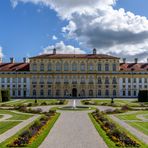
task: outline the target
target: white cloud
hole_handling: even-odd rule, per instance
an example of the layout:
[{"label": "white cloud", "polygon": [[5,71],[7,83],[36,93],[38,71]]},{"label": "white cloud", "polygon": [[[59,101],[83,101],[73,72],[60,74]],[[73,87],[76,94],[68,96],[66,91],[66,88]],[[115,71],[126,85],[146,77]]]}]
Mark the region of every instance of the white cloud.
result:
[{"label": "white cloud", "polygon": [[3,56],[2,47],[0,45],[0,58],[4,57]]},{"label": "white cloud", "polygon": [[52,40],[57,40],[58,39],[54,34],[52,37]]},{"label": "white cloud", "polygon": [[43,49],[43,52],[41,54],[53,53],[53,51],[54,47],[57,51],[57,53],[61,54],[65,54],[65,53],[69,54],[80,53],[78,54],[83,54],[86,52],[78,48],[76,48],[70,45],[65,45],[63,41],[62,41],[58,43],[57,43],[54,45],[49,46]]},{"label": "white cloud", "polygon": [[104,52],[110,54],[112,53],[118,56],[128,56],[129,58],[136,57],[140,57],[142,61],[147,58],[148,46],[147,44],[148,40],[148,20],[146,17],[133,14],[132,12],[127,12],[122,8],[116,11],[113,7],[118,0],[61,0],[11,0],[14,7],[20,2],[25,2],[23,3],[31,2],[35,4],[41,4],[49,7],[55,10],[60,18],[69,20],[69,25],[63,27],[62,31],[70,38],[76,39],[80,42],[83,47],[97,48],[99,52]]}]

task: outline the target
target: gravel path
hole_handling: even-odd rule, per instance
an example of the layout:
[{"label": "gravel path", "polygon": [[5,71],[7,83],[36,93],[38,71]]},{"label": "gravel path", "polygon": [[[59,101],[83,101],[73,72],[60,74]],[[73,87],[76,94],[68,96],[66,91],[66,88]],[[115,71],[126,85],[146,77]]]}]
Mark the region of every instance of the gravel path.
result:
[{"label": "gravel path", "polygon": [[126,123],[125,121],[121,120],[113,115],[109,115],[109,117],[122,126],[129,131],[136,137],[142,141],[146,144],[148,144],[148,136],[141,132],[135,128]]},{"label": "gravel path", "polygon": [[34,115],[34,116],[22,122],[9,130],[4,133],[0,135],[0,143],[4,141],[14,135],[20,130],[29,124],[40,116],[41,115]]},{"label": "gravel path", "polygon": [[107,148],[107,146],[101,137],[100,137],[88,116],[87,112],[81,111],[82,112],[76,111],[75,112],[71,111],[69,112],[67,111],[61,113],[61,115],[57,121],[49,134],[44,141],[40,146],[40,148],[46,148],[50,147],[55,148]]},{"label": "gravel path", "polygon": [[12,117],[12,115],[6,114],[0,114],[1,115],[4,117],[0,118],[0,121],[3,121],[8,119]]}]

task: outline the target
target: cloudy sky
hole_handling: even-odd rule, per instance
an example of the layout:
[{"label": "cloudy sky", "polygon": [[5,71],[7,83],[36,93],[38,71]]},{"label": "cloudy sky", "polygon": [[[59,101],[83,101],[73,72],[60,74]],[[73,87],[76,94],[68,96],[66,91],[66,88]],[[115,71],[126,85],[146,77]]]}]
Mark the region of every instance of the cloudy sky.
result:
[{"label": "cloudy sky", "polygon": [[17,60],[21,60],[24,56],[28,57],[44,53],[51,53],[53,48],[57,48],[59,53],[91,53],[93,48],[96,48],[98,53],[103,53],[118,56],[122,58],[125,57],[130,61],[137,57],[138,57],[141,62],[145,62],[148,57],[148,12],[147,8],[148,4],[148,0],[0,0],[0,56],[2,56],[6,62],[13,55]]}]

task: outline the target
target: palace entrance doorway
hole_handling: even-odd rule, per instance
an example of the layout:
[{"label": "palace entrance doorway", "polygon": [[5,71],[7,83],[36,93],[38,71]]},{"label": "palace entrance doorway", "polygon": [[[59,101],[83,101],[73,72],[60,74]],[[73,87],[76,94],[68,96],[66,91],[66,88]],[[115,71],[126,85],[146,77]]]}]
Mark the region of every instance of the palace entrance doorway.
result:
[{"label": "palace entrance doorway", "polygon": [[78,89],[74,88],[72,90],[72,97],[77,97],[77,90]]}]

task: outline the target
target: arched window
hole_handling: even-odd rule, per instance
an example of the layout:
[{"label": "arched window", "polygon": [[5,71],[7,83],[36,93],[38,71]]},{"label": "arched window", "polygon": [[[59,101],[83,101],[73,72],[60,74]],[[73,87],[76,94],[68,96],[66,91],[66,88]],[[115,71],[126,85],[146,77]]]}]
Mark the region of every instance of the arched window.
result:
[{"label": "arched window", "polygon": [[72,65],[72,71],[77,71],[77,63],[74,62]]},{"label": "arched window", "polygon": [[56,65],[56,71],[61,71],[61,63],[57,62]]},{"label": "arched window", "polygon": [[109,64],[106,63],[105,66],[105,71],[109,71]]},{"label": "arched window", "polygon": [[52,64],[50,63],[48,63],[48,71],[52,71]]},{"label": "arched window", "polygon": [[94,70],[94,67],[92,63],[89,65],[89,70],[92,71]]},{"label": "arched window", "polygon": [[51,96],[52,94],[51,90],[49,88],[48,92],[48,96]]},{"label": "arched window", "polygon": [[60,90],[56,90],[56,96],[58,96],[59,98],[60,94]]},{"label": "arched window", "polygon": [[81,90],[80,95],[81,97],[85,97],[85,90],[83,90],[85,89]]},{"label": "arched window", "polygon": [[44,84],[44,77],[42,75],[40,78],[40,84]]},{"label": "arched window", "polygon": [[77,77],[75,76],[73,76],[72,80],[72,84],[77,84]]},{"label": "arched window", "polygon": [[44,90],[42,88],[40,91],[40,96],[44,96]]},{"label": "arched window", "polygon": [[32,83],[35,83],[33,84],[37,83],[37,78],[38,77],[34,76],[32,78]]},{"label": "arched window", "polygon": [[48,84],[51,84],[53,79],[52,80],[52,76],[48,76],[47,81]]},{"label": "arched window", "polygon": [[107,76],[105,79],[105,84],[109,84],[109,78]]},{"label": "arched window", "polygon": [[58,75],[56,78],[56,83],[60,83],[61,79],[60,75],[59,77]]},{"label": "arched window", "polygon": [[83,63],[81,63],[80,69],[81,71],[85,71],[85,64]]},{"label": "arched window", "polygon": [[69,64],[66,62],[64,65],[64,71],[68,71],[69,69]]},{"label": "arched window", "polygon": [[68,84],[68,77],[66,75],[64,78],[64,84]]},{"label": "arched window", "polygon": [[113,96],[116,96],[116,90],[113,90]]},{"label": "arched window", "polygon": [[105,92],[105,95],[108,96],[109,96],[109,92],[108,88]]},{"label": "arched window", "polygon": [[33,90],[33,95],[35,98],[36,94],[36,90]]},{"label": "arched window", "polygon": [[102,84],[102,82],[101,77],[98,77],[98,84]]},{"label": "arched window", "polygon": [[33,72],[34,71],[37,71],[37,64],[35,62],[32,67]]},{"label": "arched window", "polygon": [[115,77],[113,77],[112,84],[117,84],[117,81]]},{"label": "arched window", "polygon": [[93,77],[91,75],[89,78],[89,84],[93,84]]},{"label": "arched window", "polygon": [[93,95],[93,90],[89,90],[89,96],[92,97]]},{"label": "arched window", "polygon": [[81,78],[81,84],[84,84],[85,83],[85,79],[83,75]]},{"label": "arched window", "polygon": [[112,70],[115,71],[116,71],[116,64],[113,64],[112,66]]},{"label": "arched window", "polygon": [[42,62],[40,65],[40,71],[44,71],[44,64]]},{"label": "arched window", "polygon": [[101,96],[101,90],[98,90],[98,96]]}]

